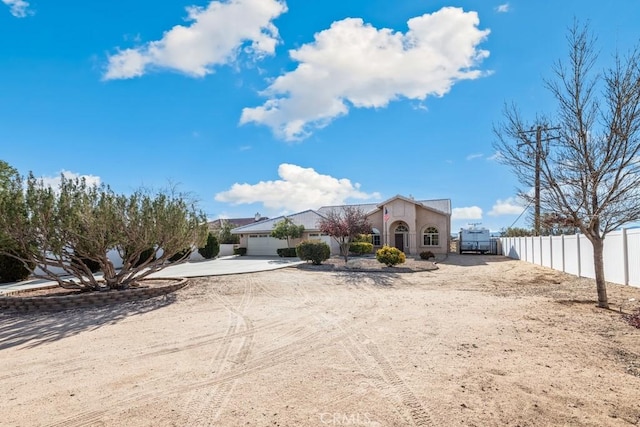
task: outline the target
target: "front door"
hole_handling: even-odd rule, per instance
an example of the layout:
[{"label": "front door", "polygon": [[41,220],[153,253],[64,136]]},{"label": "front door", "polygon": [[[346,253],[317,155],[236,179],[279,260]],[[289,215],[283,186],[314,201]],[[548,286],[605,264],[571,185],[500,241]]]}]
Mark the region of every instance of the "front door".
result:
[{"label": "front door", "polygon": [[401,251],[404,251],[404,234],[402,233],[396,233],[395,236],[395,247]]}]

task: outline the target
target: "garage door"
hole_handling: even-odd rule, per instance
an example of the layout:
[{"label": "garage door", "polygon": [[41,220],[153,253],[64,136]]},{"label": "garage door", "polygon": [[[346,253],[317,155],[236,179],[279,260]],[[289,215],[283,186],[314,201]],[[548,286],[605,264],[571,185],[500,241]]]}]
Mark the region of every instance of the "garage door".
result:
[{"label": "garage door", "polygon": [[267,234],[252,234],[248,236],[247,255],[260,256],[277,256],[277,249],[282,248],[287,248],[287,241],[274,238]]}]

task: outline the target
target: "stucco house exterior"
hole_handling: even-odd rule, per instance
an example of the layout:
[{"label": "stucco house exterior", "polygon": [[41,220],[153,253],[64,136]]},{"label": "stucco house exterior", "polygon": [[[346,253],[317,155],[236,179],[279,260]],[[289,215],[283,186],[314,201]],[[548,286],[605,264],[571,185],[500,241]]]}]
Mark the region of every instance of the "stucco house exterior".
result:
[{"label": "stucco house exterior", "polygon": [[[385,245],[396,247],[408,255],[416,255],[423,251],[429,250],[435,253],[446,253],[449,249],[451,229],[451,203],[450,199],[426,200],[416,200],[412,198],[397,195],[381,203],[371,204],[348,205],[361,209],[366,215],[373,228],[372,238],[375,250]],[[276,255],[276,250],[287,246],[286,240],[279,240],[269,236],[277,222],[283,220],[284,216],[278,217],[235,228],[230,232],[240,235],[240,247],[247,247],[247,255]],[[302,238],[291,241],[292,248],[303,240],[315,239],[324,241],[330,245],[332,254],[339,254],[339,246],[335,240],[319,231],[318,221],[325,217],[327,213],[333,210],[340,210],[346,205],[322,207],[316,210],[309,210],[285,216],[295,224],[304,226],[305,230]]]}]

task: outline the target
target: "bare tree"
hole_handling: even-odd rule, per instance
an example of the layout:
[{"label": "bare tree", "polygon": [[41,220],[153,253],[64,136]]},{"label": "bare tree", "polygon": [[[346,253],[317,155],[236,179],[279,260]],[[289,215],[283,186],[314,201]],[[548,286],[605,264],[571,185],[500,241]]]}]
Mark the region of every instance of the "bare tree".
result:
[{"label": "bare tree", "polygon": [[495,145],[504,163],[510,166],[525,189],[519,192],[525,200],[534,201],[529,189],[534,185],[536,169],[540,175],[540,205],[545,211],[559,216],[586,236],[593,246],[593,257],[599,307],[609,308],[604,273],[603,250],[605,237],[608,233],[640,218],[640,52],[637,48],[625,56],[615,53],[611,67],[599,72],[594,69],[598,56],[594,46],[595,39],[588,27],[575,23],[568,33],[569,54],[566,62],[558,61],[554,67],[555,79],[545,81],[545,86],[553,95],[558,104],[557,118],[550,127],[550,120],[544,117],[536,117],[533,128],[538,130],[554,127],[557,138],[542,145],[537,153],[522,149],[531,128],[523,119],[514,104],[505,108],[505,122],[494,129],[498,139]]},{"label": "bare tree", "polygon": [[336,240],[340,246],[340,252],[346,263],[348,258],[350,244],[355,237],[361,234],[370,234],[372,229],[371,225],[367,219],[365,213],[359,208],[352,206],[346,206],[339,210],[331,210],[319,221],[318,225],[321,232],[327,234]]}]

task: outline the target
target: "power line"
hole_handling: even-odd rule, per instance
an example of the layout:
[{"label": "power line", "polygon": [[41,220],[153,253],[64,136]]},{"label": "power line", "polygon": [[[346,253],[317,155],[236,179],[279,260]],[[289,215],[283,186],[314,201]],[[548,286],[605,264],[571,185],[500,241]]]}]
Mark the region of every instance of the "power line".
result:
[{"label": "power line", "polygon": [[548,136],[543,139],[542,137],[542,133],[561,129],[558,127],[544,127],[538,124],[535,129],[527,131],[522,131],[518,133],[525,142],[518,144],[518,148],[523,145],[532,146],[534,142],[529,140],[526,134],[535,132],[535,158],[534,199],[535,204],[534,209],[534,234],[539,237],[540,233],[540,185],[541,160],[546,154],[545,150],[543,150],[542,143],[560,138],[557,136]]},{"label": "power line", "polygon": [[509,228],[513,228],[513,227],[516,223],[522,216],[527,210],[531,205],[532,201],[529,202],[529,203],[524,209],[521,213],[512,224]]}]

